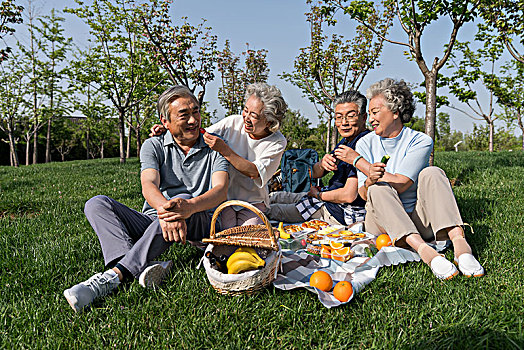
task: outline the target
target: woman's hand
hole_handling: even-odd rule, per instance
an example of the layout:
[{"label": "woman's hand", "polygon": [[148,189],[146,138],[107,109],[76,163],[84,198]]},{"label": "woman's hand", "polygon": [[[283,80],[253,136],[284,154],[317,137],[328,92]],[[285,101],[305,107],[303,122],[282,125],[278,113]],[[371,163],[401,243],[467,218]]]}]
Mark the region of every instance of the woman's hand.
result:
[{"label": "woman's hand", "polygon": [[166,129],[163,125],[159,124],[155,124],[151,127],[150,131],[151,131],[149,135],[150,137],[157,136],[161,135],[162,134],[166,131]]},{"label": "woman's hand", "polygon": [[203,136],[204,142],[212,149],[220,153],[224,156],[226,156],[226,155],[230,150],[229,146],[219,137],[206,132]]},{"label": "woman's hand", "polygon": [[359,156],[359,152],[358,154],[354,149],[345,145],[340,145],[335,149],[334,153],[335,157],[349,164],[352,164],[355,158]]},{"label": "woman's hand", "polygon": [[385,169],[386,165],[383,163],[379,162],[378,163],[374,163],[370,165],[369,172],[368,181],[368,186],[374,184],[380,180],[385,173]]}]

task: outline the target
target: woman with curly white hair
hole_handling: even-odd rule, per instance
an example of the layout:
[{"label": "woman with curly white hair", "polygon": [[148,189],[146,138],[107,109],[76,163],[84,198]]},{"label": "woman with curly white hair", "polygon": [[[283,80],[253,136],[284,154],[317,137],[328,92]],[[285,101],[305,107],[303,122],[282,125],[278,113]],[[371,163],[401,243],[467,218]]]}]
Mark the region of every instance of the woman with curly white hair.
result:
[{"label": "woman with curly white hair", "polygon": [[[429,166],[429,160],[433,147],[433,140],[427,135],[404,126],[411,118],[415,110],[415,103],[410,89],[405,82],[387,78],[370,86],[366,93],[369,101],[369,121],[374,131],[361,139],[353,152],[345,152],[345,162],[351,162],[359,169],[358,176],[359,195],[366,201],[365,231],[378,235],[386,232],[395,246],[413,248],[430,267],[436,278],[449,279],[459,274],[455,265],[436,252],[426,241],[450,239],[454,248],[455,262],[462,274],[477,277],[484,275],[484,269],[474,257],[462,229],[463,223],[452,189],[444,171],[437,167]],[[390,156],[387,165],[380,160],[386,155]]]},{"label": "woman with curly white hair", "polygon": [[[209,147],[223,155],[230,162],[229,173],[229,180],[228,199],[241,200],[252,204],[264,213],[269,207],[269,195],[267,187],[267,182],[277,170],[288,141],[279,130],[287,110],[287,104],[278,88],[264,83],[255,83],[248,86],[245,93],[245,104],[241,115],[231,115],[206,128],[206,132],[203,136],[205,142]],[[226,207],[221,213],[221,229],[244,225],[263,224],[262,220],[251,211],[241,207]],[[154,135],[160,134],[162,130],[155,126],[151,129]]]}]

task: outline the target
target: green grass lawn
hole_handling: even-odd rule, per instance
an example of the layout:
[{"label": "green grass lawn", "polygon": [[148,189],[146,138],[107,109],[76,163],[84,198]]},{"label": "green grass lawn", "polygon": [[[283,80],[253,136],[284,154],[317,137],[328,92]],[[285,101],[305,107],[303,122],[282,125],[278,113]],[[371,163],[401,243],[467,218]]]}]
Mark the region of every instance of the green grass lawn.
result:
[{"label": "green grass lawn", "polygon": [[[334,309],[325,309],[314,294],[302,289],[287,292],[269,288],[253,296],[235,297],[217,295],[208,282],[203,269],[196,269],[201,253],[193,247],[174,246],[161,258],[174,260],[174,272],[158,290],[145,290],[136,282],[128,284],[84,313],[75,314],[64,299],[63,290],[103,269],[103,261],[97,238],[83,214],[83,205],[90,197],[100,194],[108,195],[133,208],[140,209],[143,201],[139,181],[139,161],[133,160],[122,166],[115,159],[67,162],[16,168],[0,167],[0,348],[194,348],[320,348],[324,349],[355,348],[524,348],[524,263],[524,153],[520,152],[479,153],[436,153],[436,164],[444,169],[450,179],[458,179],[454,189],[464,220],[473,226],[475,233],[466,235],[474,252],[486,269],[486,277],[471,280],[461,276],[446,282],[438,281],[422,262],[381,268],[376,279],[348,304]],[[445,255],[452,260],[452,250]]]}]

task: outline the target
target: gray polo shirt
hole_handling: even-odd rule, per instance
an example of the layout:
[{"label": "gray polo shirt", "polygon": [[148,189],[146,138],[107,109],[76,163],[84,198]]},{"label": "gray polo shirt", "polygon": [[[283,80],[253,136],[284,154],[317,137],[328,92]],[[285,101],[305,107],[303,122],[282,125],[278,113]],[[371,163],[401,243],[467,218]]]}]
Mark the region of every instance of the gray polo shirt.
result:
[{"label": "gray polo shirt", "polygon": [[[170,199],[175,196],[181,194],[187,194],[193,197],[198,197],[212,188],[211,178],[212,174],[216,171],[228,171],[229,163],[221,154],[211,149],[203,140],[202,134],[200,135],[196,143],[186,155],[174,140],[170,132],[167,132],[162,135],[150,138],[145,141],[140,151],[141,171],[150,168],[157,170],[160,174],[160,190],[166,199]],[[142,211],[146,214],[151,215],[156,215],[156,211],[145,201]]]}]

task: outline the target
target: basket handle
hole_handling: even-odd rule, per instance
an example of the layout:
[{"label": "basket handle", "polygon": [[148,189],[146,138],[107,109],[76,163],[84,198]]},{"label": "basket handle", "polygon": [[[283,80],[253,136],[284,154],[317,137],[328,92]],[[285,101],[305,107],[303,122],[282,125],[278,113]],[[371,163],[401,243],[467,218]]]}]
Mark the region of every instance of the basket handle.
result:
[{"label": "basket handle", "polygon": [[258,208],[247,202],[242,201],[238,200],[229,200],[219,205],[213,214],[211,222],[210,233],[210,238],[212,239],[216,238],[215,227],[218,216],[223,209],[230,206],[240,206],[244,208],[248,209],[255,213],[264,223],[266,227],[272,243],[272,245],[276,247],[277,245],[276,237],[273,233],[273,229],[268,219],[263,212],[258,209]]}]

